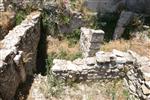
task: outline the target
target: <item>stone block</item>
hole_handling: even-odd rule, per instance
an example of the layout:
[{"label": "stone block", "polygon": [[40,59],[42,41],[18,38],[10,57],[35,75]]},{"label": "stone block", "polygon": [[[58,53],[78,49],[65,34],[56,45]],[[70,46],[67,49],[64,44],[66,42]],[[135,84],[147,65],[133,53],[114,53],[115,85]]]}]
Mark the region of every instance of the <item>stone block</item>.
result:
[{"label": "stone block", "polygon": [[94,56],[96,52],[100,49],[100,45],[103,40],[104,36],[104,31],[100,30],[95,30],[82,27],[81,29],[80,42],[80,46],[81,50],[83,53],[84,57],[90,57]]},{"label": "stone block", "polygon": [[146,95],[150,94],[150,89],[148,89],[145,85],[141,85],[143,86],[141,87],[144,94]]}]

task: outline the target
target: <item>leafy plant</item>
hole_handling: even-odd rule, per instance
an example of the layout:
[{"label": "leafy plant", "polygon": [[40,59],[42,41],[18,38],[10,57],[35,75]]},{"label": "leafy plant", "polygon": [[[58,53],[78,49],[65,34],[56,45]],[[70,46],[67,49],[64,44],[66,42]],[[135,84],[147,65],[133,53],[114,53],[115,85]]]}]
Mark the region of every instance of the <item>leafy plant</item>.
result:
[{"label": "leafy plant", "polygon": [[47,60],[46,61],[47,74],[48,80],[48,94],[54,96],[56,96],[57,97],[63,90],[64,83],[63,80],[59,79],[58,78],[53,75],[55,74],[52,74],[51,67],[53,63],[52,63],[55,56],[56,55],[52,54],[50,55],[49,55]]},{"label": "leafy plant", "polygon": [[26,15],[26,13],[22,10],[21,10],[17,12],[16,15],[16,25],[18,25],[25,19]]},{"label": "leafy plant", "polygon": [[78,43],[78,42],[80,38],[80,31],[81,30],[77,29],[75,30],[71,33],[67,35],[67,39],[69,42],[69,46],[73,46]]}]

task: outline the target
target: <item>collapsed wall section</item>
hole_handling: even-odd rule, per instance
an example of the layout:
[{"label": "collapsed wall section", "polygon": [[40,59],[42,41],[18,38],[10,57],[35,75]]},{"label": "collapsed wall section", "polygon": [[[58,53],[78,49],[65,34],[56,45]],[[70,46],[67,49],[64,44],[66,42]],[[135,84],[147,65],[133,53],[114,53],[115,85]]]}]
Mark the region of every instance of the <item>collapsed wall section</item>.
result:
[{"label": "collapsed wall section", "polygon": [[133,67],[126,73],[126,77],[124,79],[125,83],[131,94],[132,94],[136,97],[137,97],[141,100],[149,100],[150,98],[150,60],[146,57],[140,56],[134,53],[132,53],[136,59],[136,63],[134,64],[137,64]]},{"label": "collapsed wall section", "polygon": [[9,31],[9,32],[1,42],[3,48],[1,49],[0,50],[0,94],[1,98],[5,100],[9,100],[12,99],[15,94],[16,90],[20,83],[25,81],[27,75],[32,75],[33,71],[37,70],[36,69],[36,62],[37,48],[40,37],[40,12],[34,12],[27,16],[27,17],[20,25],[16,26],[13,30]]}]

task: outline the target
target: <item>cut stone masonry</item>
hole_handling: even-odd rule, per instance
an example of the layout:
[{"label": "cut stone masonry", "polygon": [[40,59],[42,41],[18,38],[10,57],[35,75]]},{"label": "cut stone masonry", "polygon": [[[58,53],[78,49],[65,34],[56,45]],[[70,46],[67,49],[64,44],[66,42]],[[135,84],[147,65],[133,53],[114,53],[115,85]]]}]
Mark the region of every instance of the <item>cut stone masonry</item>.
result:
[{"label": "cut stone masonry", "polygon": [[33,71],[37,70],[36,69],[36,62],[37,48],[40,37],[40,12],[34,12],[27,16],[27,17],[20,25],[16,26],[13,30],[9,31],[9,32],[1,42],[2,46],[2,49],[0,49],[0,95],[3,100],[10,100],[14,97],[16,90],[21,82],[23,82],[26,80],[26,76],[28,75],[32,75]]},{"label": "cut stone masonry", "polygon": [[150,99],[150,60],[146,57],[139,56],[139,55],[132,51],[125,52],[117,51],[119,50],[114,50],[111,52],[105,52],[101,51],[97,52],[95,57],[88,57],[81,59],[80,58],[73,61],[74,62],[63,60],[55,59],[53,62],[52,71],[55,76],[65,79],[71,79],[72,81],[83,80],[88,80],[103,79],[107,79],[124,78],[125,83],[131,94],[132,94],[137,98],[141,100],[141,99],[148,100]]},{"label": "cut stone masonry", "polygon": [[100,30],[86,29],[88,28],[83,27],[81,28],[80,43],[80,48],[82,52],[84,57],[90,57],[95,56],[95,54],[98,50],[99,52],[101,42],[103,42],[104,35],[104,31]]},{"label": "cut stone masonry", "polygon": [[76,79],[82,80],[100,79],[104,79],[115,78],[124,77],[126,73],[125,71],[126,71],[125,69],[132,67],[134,63],[135,59],[131,56],[129,52],[125,53],[120,51],[114,50],[111,52],[105,52],[101,51],[97,52],[95,57],[89,57],[82,59],[80,59],[80,58],[73,61],[74,62],[69,61],[56,59],[53,61],[54,65],[52,68],[52,70],[57,76],[61,76],[64,78],[72,77]]}]

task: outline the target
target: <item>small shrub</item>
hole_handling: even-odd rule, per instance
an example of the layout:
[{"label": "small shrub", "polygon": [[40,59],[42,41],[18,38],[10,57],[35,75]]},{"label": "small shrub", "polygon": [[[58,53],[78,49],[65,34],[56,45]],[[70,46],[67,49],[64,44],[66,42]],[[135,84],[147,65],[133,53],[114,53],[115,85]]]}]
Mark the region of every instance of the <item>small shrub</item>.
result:
[{"label": "small shrub", "polygon": [[25,19],[26,15],[27,14],[23,11],[21,10],[17,12],[16,17],[16,25],[18,25]]},{"label": "small shrub", "polygon": [[78,58],[82,58],[82,53],[80,52],[78,52],[74,54],[70,54],[68,57],[68,59],[72,61]]},{"label": "small shrub", "polygon": [[80,38],[80,29],[77,29],[75,30],[71,33],[67,35],[67,39],[69,42],[69,46],[73,46],[78,43],[78,42]]},{"label": "small shrub", "polygon": [[124,88],[123,93],[124,97],[128,100],[129,98],[129,94],[128,90],[125,90]]},{"label": "small shrub", "polygon": [[53,75],[51,70],[50,70],[53,63],[53,59],[57,56],[53,53],[50,55],[49,55],[47,60],[46,61],[47,74],[48,80],[48,95],[55,96],[55,97],[59,96],[59,94],[63,91],[64,81],[60,79],[59,79]]},{"label": "small shrub", "polygon": [[63,80],[59,78],[58,78],[54,75],[53,74],[51,70],[51,68],[53,64],[53,60],[57,58],[58,59],[60,59],[73,60],[82,56],[80,52],[73,54],[68,54],[63,48],[58,54],[53,52],[54,53],[49,54],[49,55],[46,61],[47,74],[48,80],[48,92],[49,92],[48,94],[53,96],[57,96],[55,97],[59,96],[62,92],[64,88],[63,88],[66,84],[70,85],[74,84],[71,82],[65,83],[65,80]]}]

